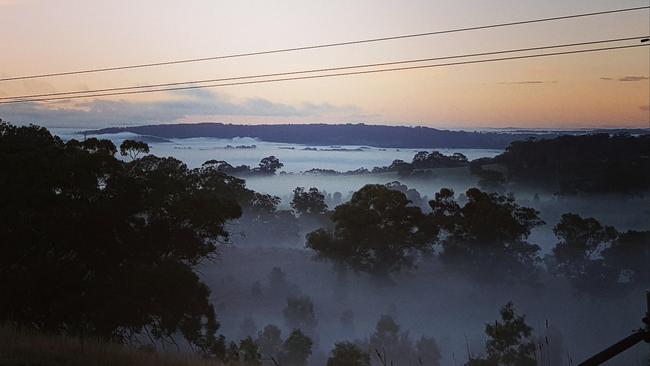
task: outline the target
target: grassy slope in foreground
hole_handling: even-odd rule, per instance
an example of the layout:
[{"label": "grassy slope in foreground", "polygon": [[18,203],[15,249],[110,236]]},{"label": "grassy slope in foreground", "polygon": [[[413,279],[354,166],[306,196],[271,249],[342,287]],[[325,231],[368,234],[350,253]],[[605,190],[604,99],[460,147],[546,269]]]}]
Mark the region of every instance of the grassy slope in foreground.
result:
[{"label": "grassy slope in foreground", "polygon": [[79,339],[60,336],[39,334],[31,332],[24,332],[6,328],[0,328],[0,366],[85,366],[89,365],[106,366],[219,366],[223,365],[216,361],[204,360],[192,355],[141,351],[129,348],[121,345],[91,340],[81,343]]}]

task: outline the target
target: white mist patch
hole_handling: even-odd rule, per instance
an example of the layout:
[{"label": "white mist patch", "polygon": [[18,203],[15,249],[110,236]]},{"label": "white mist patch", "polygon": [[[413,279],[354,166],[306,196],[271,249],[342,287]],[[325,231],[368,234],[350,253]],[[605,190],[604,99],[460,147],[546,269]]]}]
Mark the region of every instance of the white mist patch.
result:
[{"label": "white mist patch", "polygon": [[[257,166],[262,158],[273,155],[280,159],[284,166],[281,171],[291,173],[303,172],[314,168],[347,171],[365,168],[370,170],[374,167],[390,165],[393,160],[400,159],[409,162],[418,151],[433,149],[422,149],[380,148],[368,146],[353,145],[321,146],[265,142],[253,138],[245,137],[230,139],[206,138],[171,139],[166,142],[148,141],[149,137],[130,133],[116,133],[118,134],[88,135],[85,136],[112,140],[117,146],[126,139],[136,139],[146,141],[150,146],[152,154],[162,157],[171,156],[183,161],[191,168],[198,167],[208,160],[222,160],[234,165],[242,165]],[[461,153],[471,160],[484,157],[493,157],[504,151],[492,149],[434,149],[446,155]],[[73,138],[82,140],[85,135],[78,133],[79,129],[65,128],[52,128],[51,131],[65,140]]]}]

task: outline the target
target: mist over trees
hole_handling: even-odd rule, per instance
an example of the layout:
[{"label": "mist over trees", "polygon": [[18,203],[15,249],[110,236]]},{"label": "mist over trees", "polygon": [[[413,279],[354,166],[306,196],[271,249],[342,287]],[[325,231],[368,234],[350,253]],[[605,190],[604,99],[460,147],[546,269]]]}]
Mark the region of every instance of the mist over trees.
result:
[{"label": "mist over trees", "polygon": [[[0,295],[0,325],[157,348],[171,345],[232,366],[393,365],[570,365],[569,356],[591,354],[620,335],[612,330],[627,329],[639,306],[630,303],[650,282],[650,229],[612,225],[607,216],[585,215],[585,210],[563,205],[565,197],[580,192],[585,200],[605,205],[626,204],[594,194],[603,190],[635,195],[642,201],[644,172],[630,173],[646,165],[642,138],[628,136],[588,137],[518,143],[498,158],[470,162],[462,155],[446,156],[436,152],[418,152],[411,163],[397,161],[390,170],[381,170],[384,181],[341,193],[298,182],[280,196],[250,190],[244,177],[274,180],[282,164],[276,157],[263,158],[258,167],[235,167],[221,160],[211,160],[192,170],[177,159],[152,156],[146,143],[127,140],[118,147],[110,141],[94,139],[63,141],[39,126],[17,127],[0,123]],[[613,176],[594,163],[576,168],[588,156],[571,157],[559,176],[551,171],[562,155],[531,152],[561,149],[568,155],[577,140],[583,148],[605,145],[599,161],[607,167],[627,159],[618,172],[635,183],[606,186]],[[455,191],[433,176],[440,170],[457,169],[469,173],[472,188]],[[564,210],[554,216],[539,208],[550,202]],[[432,190],[414,189],[418,182],[425,182]],[[502,303],[499,320],[490,321]],[[530,171],[534,165],[546,175]]]},{"label": "mist over trees", "polygon": [[443,262],[467,272],[479,274],[479,278],[491,280],[497,279],[510,281],[533,280],[540,247],[527,241],[532,229],[544,223],[539,217],[537,211],[531,208],[518,206],[512,197],[482,192],[475,188],[466,191],[467,202],[461,207],[453,198],[453,191],[443,188],[430,203],[434,223],[438,225],[447,233],[440,243],[444,249],[441,256]]},{"label": "mist over trees", "polygon": [[471,358],[466,366],[537,366],[537,361],[535,352],[536,346],[532,336],[532,328],[526,324],[524,316],[516,315],[513,303],[508,303],[500,309],[501,321],[495,320],[495,322],[486,324],[485,331],[488,337],[486,344],[486,355],[483,357]]},{"label": "mist over trees", "polygon": [[381,277],[405,267],[411,267],[418,256],[430,252],[436,233],[426,222],[426,217],[418,207],[410,206],[404,194],[382,185],[368,185],[353,194],[351,201],[336,207],[331,217],[334,227],[332,231],[320,229],[307,235],[307,246],[319,253],[322,257],[344,262],[354,269],[369,272]]}]

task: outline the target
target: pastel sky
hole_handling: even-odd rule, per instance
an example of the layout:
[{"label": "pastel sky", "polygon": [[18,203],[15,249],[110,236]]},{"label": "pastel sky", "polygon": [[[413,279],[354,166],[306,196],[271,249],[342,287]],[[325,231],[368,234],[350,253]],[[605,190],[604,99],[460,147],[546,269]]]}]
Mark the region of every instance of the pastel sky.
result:
[{"label": "pastel sky", "polygon": [[[33,122],[48,126],[94,127],[151,123],[187,122],[278,123],[354,123],[420,125],[444,128],[516,127],[561,128],[586,127],[650,127],[650,46],[634,49],[377,74],[227,87],[180,92],[35,103],[0,105],[0,118],[17,123]],[[0,77],[173,60],[361,39],[646,5],[648,1],[628,0],[391,0],[240,0],[236,1],[204,0],[0,0]],[[0,82],[0,97],[37,93],[117,87],[380,62],[615,38],[650,35],[649,11],[642,11],[538,24],[334,48],[143,69],[31,80]]]}]

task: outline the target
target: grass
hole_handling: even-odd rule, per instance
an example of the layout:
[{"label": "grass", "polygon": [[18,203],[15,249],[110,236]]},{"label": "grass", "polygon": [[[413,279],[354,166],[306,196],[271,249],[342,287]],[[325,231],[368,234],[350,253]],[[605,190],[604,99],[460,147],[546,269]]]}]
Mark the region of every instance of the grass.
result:
[{"label": "grass", "polygon": [[79,339],[61,336],[47,335],[31,332],[19,331],[8,328],[0,328],[0,366],[87,366],[91,365],[106,366],[198,366],[221,366],[222,364],[216,361],[206,360],[190,354],[168,353],[138,350],[122,345],[97,341],[86,341],[82,344]]}]

